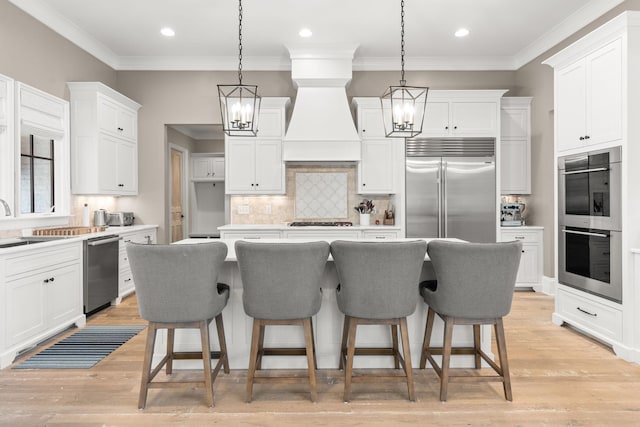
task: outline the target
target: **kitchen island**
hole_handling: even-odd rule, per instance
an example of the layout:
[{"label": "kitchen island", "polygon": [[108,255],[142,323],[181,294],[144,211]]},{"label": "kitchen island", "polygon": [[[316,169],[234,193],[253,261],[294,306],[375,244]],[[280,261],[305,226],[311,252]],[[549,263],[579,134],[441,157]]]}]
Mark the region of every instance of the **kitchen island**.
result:
[{"label": "kitchen island", "polygon": [[[234,369],[247,369],[251,344],[252,318],[245,314],[242,299],[243,287],[237,263],[234,247],[236,240],[230,239],[220,239],[230,248],[218,281],[230,285],[230,296],[228,304],[223,311],[223,315],[230,367]],[[318,365],[319,369],[338,369],[343,317],[337,306],[336,289],[338,283],[337,274],[331,257],[329,257],[321,283],[323,298],[320,310],[313,320]],[[418,367],[425,326],[427,307],[416,292],[418,300],[415,312],[407,319],[413,366]],[[273,326],[268,328],[265,337],[265,345],[283,347],[297,347],[304,345],[303,329],[295,326]],[[370,325],[358,329],[357,346],[377,346],[391,343],[390,327]],[[199,330],[176,330],[175,347],[176,351],[200,351],[200,339]],[[263,368],[306,368],[306,358],[293,356],[281,357],[264,357]],[[393,367],[393,359],[389,357],[356,357],[354,367],[358,368],[371,367]],[[454,335],[454,345],[472,345],[473,341],[472,329],[468,328],[458,327]],[[166,346],[166,330],[158,332],[154,353],[154,363],[158,362],[165,354]],[[483,326],[481,344],[484,351],[491,355],[491,330],[489,326]],[[456,356],[451,362],[453,367],[473,367],[473,356]],[[178,369],[197,369],[201,367],[201,361],[174,361],[174,367]],[[438,317],[434,326],[433,343],[442,343],[443,324]],[[421,281],[435,277],[427,254],[422,270]],[[261,239],[259,243],[301,243],[300,239]],[[208,239],[185,239],[174,244],[187,244],[212,242]],[[210,328],[212,348],[218,348],[214,321]],[[396,239],[396,241],[411,240],[416,239]]]}]

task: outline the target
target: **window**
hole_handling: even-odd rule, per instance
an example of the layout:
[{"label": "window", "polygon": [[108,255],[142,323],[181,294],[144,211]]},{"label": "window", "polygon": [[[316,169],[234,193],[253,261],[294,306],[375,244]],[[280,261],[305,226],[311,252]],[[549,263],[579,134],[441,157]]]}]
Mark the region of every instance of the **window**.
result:
[{"label": "window", "polygon": [[21,136],[20,183],[20,201],[21,213],[40,213],[53,211],[55,198],[54,189],[54,140],[41,137],[31,134]]}]

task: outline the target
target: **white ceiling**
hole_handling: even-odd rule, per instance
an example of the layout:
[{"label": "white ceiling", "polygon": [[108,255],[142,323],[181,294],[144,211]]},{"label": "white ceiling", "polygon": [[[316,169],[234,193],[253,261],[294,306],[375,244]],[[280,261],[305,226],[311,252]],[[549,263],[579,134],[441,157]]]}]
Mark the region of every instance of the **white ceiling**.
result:
[{"label": "white ceiling", "polygon": [[[236,70],[238,65],[238,2],[234,0],[9,0],[14,4],[117,70]],[[405,0],[406,70],[510,70],[517,69],[617,5],[624,0]],[[396,70],[400,68],[400,0],[243,0],[243,69],[248,70],[290,70],[290,61],[286,46],[303,46],[307,44],[358,44],[353,65],[354,70]],[[176,30],[176,36],[168,40],[158,32],[166,25]],[[310,39],[301,39],[297,34],[302,27],[309,27],[314,32]],[[460,27],[469,28],[470,36],[461,39],[452,35]]]}]

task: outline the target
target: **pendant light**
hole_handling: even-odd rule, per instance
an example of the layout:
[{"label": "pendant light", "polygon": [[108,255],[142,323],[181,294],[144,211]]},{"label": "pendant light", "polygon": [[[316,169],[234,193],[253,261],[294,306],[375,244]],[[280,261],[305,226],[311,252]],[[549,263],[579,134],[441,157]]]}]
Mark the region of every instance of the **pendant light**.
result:
[{"label": "pendant light", "polygon": [[386,136],[389,137],[408,138],[413,137],[421,133],[422,129],[426,106],[426,100],[429,87],[407,86],[404,76],[405,52],[404,48],[405,44],[404,39],[404,0],[401,0],[401,78],[399,86],[390,86],[388,91],[380,98],[381,103]]},{"label": "pendant light", "polygon": [[258,130],[258,118],[261,98],[258,95],[256,85],[242,85],[242,78],[242,0],[239,0],[239,56],[238,77],[239,83],[235,85],[218,85],[219,96],[223,130],[228,136],[237,136],[256,137]]}]

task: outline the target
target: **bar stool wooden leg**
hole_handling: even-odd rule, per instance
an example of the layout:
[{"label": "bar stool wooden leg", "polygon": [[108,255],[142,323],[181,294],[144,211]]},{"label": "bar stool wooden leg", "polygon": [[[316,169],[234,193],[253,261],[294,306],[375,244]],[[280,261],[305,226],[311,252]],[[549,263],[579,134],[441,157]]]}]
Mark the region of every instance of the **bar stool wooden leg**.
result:
[{"label": "bar stool wooden leg", "polygon": [[207,398],[209,406],[213,407],[214,405],[212,377],[211,362],[211,354],[209,334],[209,321],[200,321],[200,328],[202,348],[202,355],[204,371],[204,380]]},{"label": "bar stool wooden leg", "polygon": [[355,353],[356,332],[358,321],[354,318],[349,318],[349,326],[348,337],[347,352],[345,374],[345,382],[344,395],[343,399],[346,403],[350,401],[351,389],[353,370],[353,365]]},{"label": "bar stool wooden leg", "polygon": [[341,370],[345,368],[345,361],[347,353],[347,342],[349,334],[350,318],[349,316],[345,315],[343,321],[343,329],[341,345],[341,350],[339,364],[339,369]]},{"label": "bar stool wooden leg", "polygon": [[150,380],[151,368],[153,352],[155,344],[157,329],[155,323],[149,321],[148,327],[143,366],[138,405],[139,409],[145,409],[148,392],[148,387]]},{"label": "bar stool wooden leg", "polygon": [[508,401],[512,401],[512,394],[510,378],[510,373],[508,363],[506,345],[503,322],[502,317],[495,322],[494,327],[501,371],[498,373],[502,376],[503,382],[503,386],[505,397]]},{"label": "bar stool wooden leg", "polygon": [[228,356],[226,344],[226,340],[222,315],[220,312],[215,318],[216,326],[218,335],[220,350],[221,351],[220,358],[221,362],[222,360],[223,368],[224,372],[228,374],[230,372]]},{"label": "bar stool wooden leg", "polygon": [[427,356],[430,352],[429,350],[430,346],[430,342],[435,318],[435,311],[429,307],[427,317],[425,332],[422,349],[420,365],[420,369],[425,369],[426,366]]},{"label": "bar stool wooden leg", "polygon": [[264,342],[265,332],[266,326],[264,322],[260,321],[260,329],[258,343],[257,357],[256,366],[256,370],[261,370],[262,368],[262,359],[264,355]]},{"label": "bar stool wooden leg", "polygon": [[167,356],[166,369],[166,375],[172,375],[172,369],[174,357],[173,353],[174,351],[174,344],[175,328],[167,328],[167,345],[166,352]]},{"label": "bar stool wooden leg", "polygon": [[261,321],[257,319],[253,319],[253,327],[249,365],[247,377],[246,392],[246,401],[247,403],[251,402],[252,398],[252,391],[258,355],[258,344],[260,336],[261,325]]},{"label": "bar stool wooden leg", "polygon": [[399,355],[398,336],[398,332],[397,325],[393,323],[390,327],[391,329],[392,341],[392,345],[394,361],[394,365],[395,369],[399,369],[400,367]]},{"label": "bar stool wooden leg", "polygon": [[311,329],[311,336],[313,353],[314,370],[318,370],[317,360],[315,342],[315,338],[313,332],[314,328],[313,327],[313,319],[311,318],[308,320],[310,321]]},{"label": "bar stool wooden leg", "polygon": [[406,376],[407,376],[407,382],[409,398],[410,401],[416,401],[415,396],[413,379],[412,374],[412,364],[411,359],[409,342],[408,335],[407,322],[405,317],[400,320],[400,331],[402,338],[402,344],[404,355],[403,363]]},{"label": "bar stool wooden leg", "polygon": [[443,347],[442,356],[441,378],[440,397],[440,401],[446,401],[447,397],[449,378],[450,361],[452,345],[452,338],[454,322],[452,318],[446,317],[445,320],[445,326]]},{"label": "bar stool wooden leg", "polygon": [[313,332],[311,322],[311,317],[303,320],[303,325],[305,337],[306,349],[306,353],[308,364],[308,370],[310,389],[310,394],[312,403],[317,401],[317,399],[315,368],[314,346],[313,341]]},{"label": "bar stool wooden leg", "polygon": [[474,342],[474,348],[475,354],[474,353],[475,364],[475,368],[480,370],[481,366],[481,359],[482,361],[480,350],[481,352],[480,333],[480,325],[478,324],[474,324],[473,326]]}]

